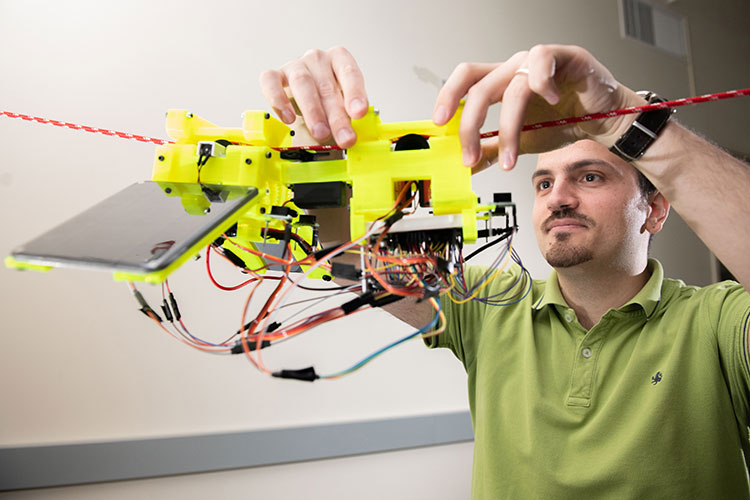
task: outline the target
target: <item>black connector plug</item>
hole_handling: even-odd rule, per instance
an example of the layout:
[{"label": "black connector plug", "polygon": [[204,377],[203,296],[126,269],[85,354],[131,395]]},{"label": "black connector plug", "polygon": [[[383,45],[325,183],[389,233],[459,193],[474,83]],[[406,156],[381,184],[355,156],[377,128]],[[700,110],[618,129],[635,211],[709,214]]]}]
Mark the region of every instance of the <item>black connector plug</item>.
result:
[{"label": "black connector plug", "polygon": [[400,211],[398,211],[393,214],[385,219],[384,223],[387,228],[389,228],[394,224],[403,218],[404,214]]},{"label": "black connector plug", "polygon": [[337,262],[334,260],[331,264],[331,268],[330,273],[335,277],[356,281],[360,279],[361,273],[354,265]]},{"label": "black connector plug", "polygon": [[284,218],[289,217],[293,218],[297,217],[298,213],[294,210],[288,207],[282,206],[271,206],[270,216],[282,217]]},{"label": "black connector plug", "polygon": [[390,294],[374,299],[371,303],[372,307],[383,307],[387,305],[398,301],[406,297],[394,294]]},{"label": "black connector plug", "polygon": [[453,274],[455,267],[453,262],[447,260],[437,256],[436,262],[438,270],[439,270],[448,274]]},{"label": "black connector plug", "polygon": [[[245,352],[244,349],[242,339],[237,340],[231,350],[231,354],[241,354]],[[257,342],[253,341],[247,341],[247,346],[249,351],[255,351],[257,347]],[[262,349],[271,345],[271,341],[263,340],[260,347]]]},{"label": "black connector plug", "polygon": [[177,305],[176,299],[175,298],[172,292],[170,292],[169,295],[170,303],[171,307],[174,317],[175,321],[179,321],[181,318],[181,314]]},{"label": "black connector plug", "polygon": [[245,263],[241,258],[231,251],[226,248],[222,248],[222,254],[233,264],[241,269],[247,269],[247,265]]},{"label": "black connector plug", "polygon": [[174,318],[167,302],[164,298],[161,308],[167,321],[172,322],[174,321]]},{"label": "black connector plug", "polygon": [[141,306],[140,311],[145,315],[150,318],[155,318],[161,323],[163,322],[162,318],[153,310],[139,291],[133,288],[133,294],[136,299]]},{"label": "black connector plug", "polygon": [[312,382],[319,378],[320,378],[315,372],[314,366],[298,370],[282,370],[278,372],[273,372],[272,376],[279,378],[292,379],[304,381]]},{"label": "black connector plug", "polygon": [[347,315],[355,311],[361,307],[365,305],[372,304],[374,297],[372,292],[367,292],[345,303],[340,306],[343,312]]},{"label": "black connector plug", "polygon": [[151,319],[156,319],[159,323],[163,322],[162,318],[149,306],[147,305],[139,309],[145,315]]},{"label": "black connector plug", "polygon": [[319,260],[330,253],[343,246],[345,244],[343,243],[335,245],[316,251],[313,255],[315,259],[315,260]]}]

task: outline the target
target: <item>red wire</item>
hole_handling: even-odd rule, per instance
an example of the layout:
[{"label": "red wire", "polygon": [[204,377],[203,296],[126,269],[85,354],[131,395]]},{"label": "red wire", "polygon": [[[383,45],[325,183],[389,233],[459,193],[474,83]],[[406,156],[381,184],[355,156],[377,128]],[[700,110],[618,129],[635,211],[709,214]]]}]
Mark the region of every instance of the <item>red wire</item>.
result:
[{"label": "red wire", "polygon": [[249,279],[244,282],[237,285],[231,286],[226,286],[222,285],[216,281],[213,275],[210,264],[210,257],[212,249],[210,244],[206,249],[206,268],[208,276],[213,285],[220,289],[224,291],[234,291],[244,287],[245,286],[258,280],[258,278],[253,278]]}]

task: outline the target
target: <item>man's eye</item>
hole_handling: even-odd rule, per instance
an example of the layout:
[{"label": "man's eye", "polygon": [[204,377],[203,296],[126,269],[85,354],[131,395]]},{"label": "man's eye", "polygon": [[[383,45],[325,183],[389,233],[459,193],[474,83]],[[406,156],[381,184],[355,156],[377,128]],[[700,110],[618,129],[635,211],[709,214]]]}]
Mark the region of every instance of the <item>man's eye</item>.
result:
[{"label": "man's eye", "polygon": [[599,179],[599,177],[597,174],[589,173],[584,176],[585,181],[588,182],[593,182]]},{"label": "man's eye", "polygon": [[546,180],[542,180],[544,181],[540,181],[538,185],[538,189],[540,190],[549,189],[547,188],[551,187],[551,182]]}]

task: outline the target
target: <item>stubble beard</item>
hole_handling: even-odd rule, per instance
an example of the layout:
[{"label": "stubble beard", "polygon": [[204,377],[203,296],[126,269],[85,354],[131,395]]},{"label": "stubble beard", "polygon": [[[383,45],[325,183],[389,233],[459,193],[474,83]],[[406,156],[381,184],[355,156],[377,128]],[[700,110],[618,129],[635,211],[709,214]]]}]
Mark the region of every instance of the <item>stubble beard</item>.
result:
[{"label": "stubble beard", "polygon": [[567,268],[582,264],[593,259],[593,253],[591,249],[587,247],[574,245],[567,242],[572,234],[563,232],[555,235],[555,241],[551,247],[546,253],[545,258],[552,268]]}]

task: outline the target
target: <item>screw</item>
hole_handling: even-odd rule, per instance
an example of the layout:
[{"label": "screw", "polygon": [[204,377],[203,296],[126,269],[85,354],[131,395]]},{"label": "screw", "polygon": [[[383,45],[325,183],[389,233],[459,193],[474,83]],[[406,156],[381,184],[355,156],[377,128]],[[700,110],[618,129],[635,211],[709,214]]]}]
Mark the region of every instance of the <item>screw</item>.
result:
[{"label": "screw", "polygon": [[265,119],[269,119],[270,118],[270,114],[269,113],[265,113],[264,117]]},{"label": "screw", "polygon": [[260,213],[263,214],[267,213],[266,212],[266,209],[263,207],[260,208]]},{"label": "screw", "polygon": [[295,132],[294,130],[290,130],[290,134],[291,136],[295,136]]},{"label": "screw", "polygon": [[159,161],[164,161],[165,159],[166,158],[162,155],[159,155],[158,158]]},{"label": "screw", "polygon": [[172,191],[172,189],[168,187],[166,188],[165,189],[165,193],[170,194]]},{"label": "screw", "polygon": [[246,160],[245,158],[245,163],[248,165],[252,164],[252,159],[248,158]]},{"label": "screw", "polygon": [[269,159],[272,157],[272,153],[269,151],[270,152],[266,152],[265,156],[268,160]]},{"label": "screw", "polygon": [[187,112],[186,115],[187,118],[191,118],[193,117],[193,113],[189,112]]}]

